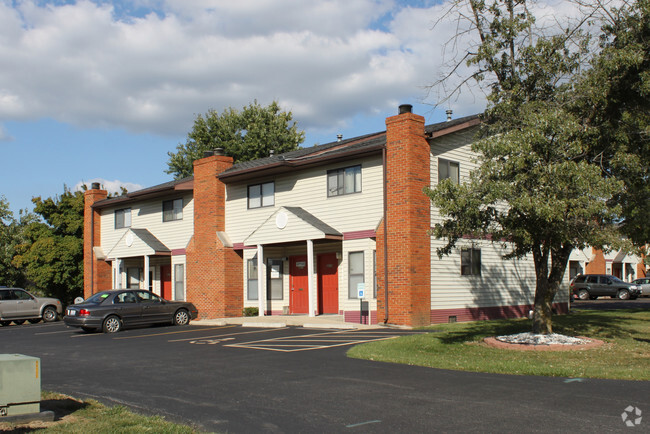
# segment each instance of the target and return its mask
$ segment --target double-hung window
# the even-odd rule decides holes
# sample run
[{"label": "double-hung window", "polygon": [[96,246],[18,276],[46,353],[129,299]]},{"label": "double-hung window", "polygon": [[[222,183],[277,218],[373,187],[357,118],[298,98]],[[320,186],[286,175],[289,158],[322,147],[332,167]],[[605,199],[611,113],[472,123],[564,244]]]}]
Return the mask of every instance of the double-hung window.
[{"label": "double-hung window", "polygon": [[478,248],[461,248],[461,275],[481,275],[481,250]]},{"label": "double-hung window", "polygon": [[361,192],[362,187],[361,182],[361,166],[359,165],[340,169],[327,171],[327,181],[328,197],[337,196]]},{"label": "double-hung window", "polygon": [[280,259],[268,259],[268,265],[267,269],[268,275],[267,300],[283,300],[283,261]]},{"label": "double-hung window", "polygon": [[357,299],[358,295],[357,288],[359,283],[364,283],[364,252],[360,251],[361,252],[350,252],[348,258],[349,259],[348,274],[348,295],[350,299]]},{"label": "double-hung window", "polygon": [[176,199],[172,200],[163,201],[163,222],[175,221],[183,219],[183,199]]},{"label": "double-hung window", "polygon": [[445,179],[451,179],[453,183],[458,184],[459,182],[459,163],[444,159],[440,158],[438,160],[438,182],[439,182]]},{"label": "double-hung window", "polygon": [[257,258],[247,260],[247,268],[246,272],[247,280],[247,300],[258,300],[259,297],[258,292],[258,275]]},{"label": "double-hung window", "polygon": [[131,227],[131,208],[126,208],[124,209],[115,210],[114,215],[115,229],[126,228]]},{"label": "double-hung window", "polygon": [[248,186],[248,209],[257,208],[270,206],[274,206],[274,182],[266,182],[268,183],[257,184]]}]

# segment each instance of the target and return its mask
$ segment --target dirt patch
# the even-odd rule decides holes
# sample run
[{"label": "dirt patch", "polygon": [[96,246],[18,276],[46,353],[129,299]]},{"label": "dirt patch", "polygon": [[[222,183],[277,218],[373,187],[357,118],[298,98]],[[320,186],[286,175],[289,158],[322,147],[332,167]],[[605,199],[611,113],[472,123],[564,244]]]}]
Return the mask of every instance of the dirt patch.
[{"label": "dirt patch", "polygon": [[484,339],[485,343],[490,346],[503,349],[529,351],[568,351],[583,350],[595,348],[602,346],[604,342],[600,340],[583,337],[579,337],[579,338],[590,341],[584,344],[574,344],[570,345],[562,344],[540,344],[516,343],[508,343],[497,340],[495,337],[489,337]]},{"label": "dirt patch", "polygon": [[11,423],[3,422],[0,417],[0,432],[10,432],[16,434],[29,433],[38,430],[45,429],[68,422],[74,422],[77,418],[73,413],[88,406],[88,404],[70,397],[62,395],[57,399],[47,399],[41,400],[40,411],[50,411],[54,412],[54,421],[40,421],[38,420],[30,422]]}]

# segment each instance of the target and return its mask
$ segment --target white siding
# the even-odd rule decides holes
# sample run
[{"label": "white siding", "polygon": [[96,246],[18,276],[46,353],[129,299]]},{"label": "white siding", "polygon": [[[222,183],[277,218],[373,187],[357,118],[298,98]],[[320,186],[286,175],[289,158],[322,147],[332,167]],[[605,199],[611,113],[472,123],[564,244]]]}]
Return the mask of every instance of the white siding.
[{"label": "white siding", "polygon": [[[193,233],[193,205],[192,194],[184,194],[183,199],[183,219],[178,221],[162,222],[162,201],[168,199],[168,197],[127,204],[123,204],[103,209],[101,213],[101,245],[104,252],[108,253],[116,244],[129,228],[114,229],[114,213],[116,209],[131,208],[132,229],[142,228],[148,230],[169,249],[185,249]],[[180,196],[173,196],[170,198],[177,198]]]},{"label": "white siding", "polygon": [[[431,270],[431,285],[432,289],[431,302],[432,309],[448,309],[533,304],[536,280],[532,254],[520,260],[505,260],[501,257],[509,251],[503,248],[500,243],[493,243],[483,240],[459,240],[457,247],[452,253],[439,259],[436,249],[445,245],[445,239],[436,239],[432,237],[431,248],[432,265]],[[435,139],[431,147],[431,183],[433,188],[438,183],[438,158],[459,162],[460,182],[467,181],[471,171],[477,168],[477,155],[471,149],[471,144],[476,136],[477,129],[473,128],[462,132]],[[461,275],[460,252],[462,247],[473,246],[481,249],[481,276]],[[442,221],[436,208],[431,206],[431,225]],[[565,288],[555,301],[566,301],[568,295]]]},{"label": "white siding", "polygon": [[[383,211],[382,175],[381,156],[363,159],[353,160],[306,170],[298,171],[289,170],[287,174],[269,178],[257,179],[253,182],[227,185],[226,214],[226,231],[233,243],[241,243],[256,229],[262,224],[281,206],[293,206],[302,208],[330,226],[342,233],[351,231],[375,229],[381,219]],[[357,165],[362,165],[362,192],[334,197],[327,197],[327,171]],[[275,180],[275,206],[247,210],[247,185]]]}]

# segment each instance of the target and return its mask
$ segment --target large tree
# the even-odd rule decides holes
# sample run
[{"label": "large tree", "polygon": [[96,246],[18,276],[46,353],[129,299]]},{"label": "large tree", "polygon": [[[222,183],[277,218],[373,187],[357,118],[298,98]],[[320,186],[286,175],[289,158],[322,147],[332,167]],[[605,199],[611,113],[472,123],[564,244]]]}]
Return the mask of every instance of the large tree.
[{"label": "large tree", "polygon": [[16,254],[13,259],[13,265],[22,270],[27,280],[29,288],[60,299],[65,303],[69,303],[76,297],[82,295],[83,283],[83,223],[84,201],[83,191],[72,192],[64,187],[64,193],[57,197],[44,199],[37,197],[31,199],[35,206],[34,211],[41,219],[31,221],[23,227],[23,242],[16,247]]},{"label": "large tree", "polygon": [[592,158],[600,164],[608,174],[625,182],[625,189],[614,198],[622,207],[621,231],[638,246],[645,246],[650,240],[650,225],[648,221],[650,214],[650,0],[632,0],[623,2],[619,9],[605,9],[597,3],[584,2],[584,6],[603,22],[599,55],[593,58],[590,66],[575,83],[576,102],[573,111],[584,118],[586,140],[594,143]]},{"label": "large tree", "polygon": [[296,122],[292,122],[292,112],[282,111],[276,101],[265,107],[256,101],[239,111],[230,107],[220,114],[214,110],[208,111],[204,116],[199,114],[196,119],[185,144],[178,144],[176,153],[168,152],[169,157],[167,173],[172,174],[178,179],[192,175],[193,171],[193,161],[202,157],[204,152],[218,148],[223,148],[226,154],[233,157],[235,162],[252,160],[269,156],[270,152],[280,153],[296,150],[304,140],[304,132],[298,130]]},{"label": "large tree", "polygon": [[580,31],[580,23],[553,31],[538,28],[528,0],[470,0],[455,3],[457,10],[465,19],[478,42],[474,49],[463,55],[472,70],[467,79],[474,78],[488,91],[488,107],[484,115],[480,139],[471,146],[478,155],[479,167],[464,184],[456,185],[447,180],[427,192],[444,217],[432,230],[433,235],[447,240],[446,245],[438,250],[438,255],[449,254],[460,239],[469,235],[493,240],[511,249],[504,257],[511,258],[532,255],[536,274],[536,285],[532,331],[543,334],[552,333],[552,302],[560,287],[571,251],[586,245],[601,246],[617,241],[615,222],[621,211],[612,199],[624,192],[623,184],[593,157],[594,141],[585,132],[584,113],[575,109],[577,99],[574,86],[588,53],[589,36]]},{"label": "large tree", "polygon": [[16,253],[16,248],[23,240],[22,233],[24,227],[32,216],[31,214],[21,212],[20,218],[16,219],[9,207],[9,203],[4,196],[0,196],[0,284],[6,286],[24,286],[24,275],[21,269],[14,266],[12,261]]}]

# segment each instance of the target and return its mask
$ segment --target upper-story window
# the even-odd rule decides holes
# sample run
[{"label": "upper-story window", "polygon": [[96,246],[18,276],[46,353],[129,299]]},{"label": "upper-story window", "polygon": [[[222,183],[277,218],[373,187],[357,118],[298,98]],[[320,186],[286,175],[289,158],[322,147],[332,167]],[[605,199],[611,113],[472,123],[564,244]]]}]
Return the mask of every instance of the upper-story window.
[{"label": "upper-story window", "polygon": [[174,221],[183,219],[183,199],[176,199],[172,200],[163,201],[163,222]]},{"label": "upper-story window", "polygon": [[461,248],[461,275],[481,275],[481,252],[480,248]]},{"label": "upper-story window", "polygon": [[459,182],[459,163],[444,159],[440,158],[438,160],[438,182],[448,178],[452,180],[453,183],[458,184]]},{"label": "upper-story window", "polygon": [[126,228],[131,227],[131,208],[127,208],[123,209],[115,210],[114,215],[114,225],[115,229]]},{"label": "upper-story window", "polygon": [[361,192],[361,166],[359,165],[340,169],[327,171],[327,179],[328,197]]},{"label": "upper-story window", "polygon": [[274,182],[266,182],[268,183],[257,184],[248,186],[248,209],[261,207],[274,206]]}]

